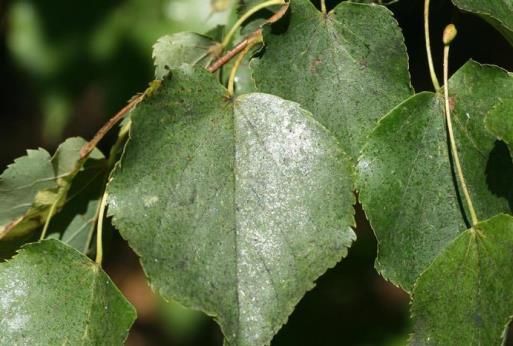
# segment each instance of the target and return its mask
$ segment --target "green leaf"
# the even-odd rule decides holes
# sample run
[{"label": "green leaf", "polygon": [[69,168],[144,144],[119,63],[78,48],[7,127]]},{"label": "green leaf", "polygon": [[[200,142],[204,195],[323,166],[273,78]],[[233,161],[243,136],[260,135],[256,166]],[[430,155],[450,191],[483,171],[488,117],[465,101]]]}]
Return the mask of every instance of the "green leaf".
[{"label": "green leaf", "polygon": [[513,155],[513,99],[504,99],[499,102],[489,113],[486,118],[486,125],[489,130],[499,139],[505,142],[508,146],[512,155]]},{"label": "green leaf", "polygon": [[414,322],[414,334],[412,338],[412,345],[454,345],[456,340],[458,345],[501,345],[506,333],[506,328],[511,319],[513,308],[513,232],[513,217],[502,214],[487,220],[464,232],[453,242],[446,249],[422,275],[418,280],[413,291],[412,315]]},{"label": "green leaf", "polygon": [[506,37],[505,38],[513,45],[513,3],[509,0],[495,0],[491,1],[487,0],[451,0],[460,9],[477,14],[493,26]]},{"label": "green leaf", "polygon": [[56,240],[48,240],[27,245],[12,260],[0,264],[0,290],[2,294],[0,298],[0,345],[122,345],[135,318],[135,311],[122,295],[102,269],[84,255]]},{"label": "green leaf", "polygon": [[171,35],[160,37],[153,47],[153,55],[154,63],[156,68],[155,75],[157,79],[163,79],[168,73],[170,69],[176,68],[185,63],[190,64],[197,64],[204,65],[209,63],[220,51],[217,43],[208,37],[198,34],[190,32],[182,32]]},{"label": "green leaf", "polygon": [[90,247],[98,216],[100,199],[103,195],[110,170],[106,159],[100,160],[89,160],[84,166],[84,170],[78,173],[72,182],[67,195],[66,201],[61,211],[52,218],[48,231],[48,238],[58,239],[70,246],[86,254],[90,252]]},{"label": "green leaf", "polygon": [[0,177],[0,237],[4,232],[5,228],[10,224],[23,217],[24,214],[28,212],[32,205],[35,198],[39,191],[58,188],[55,177],[55,173],[50,154],[43,149],[36,150],[28,150],[27,155],[17,159],[4,171]]},{"label": "green leaf", "polygon": [[[380,122],[363,151],[358,166],[358,186],[360,200],[372,225],[379,243],[379,250],[376,266],[383,276],[409,292],[417,277],[460,232],[466,229],[468,223],[461,209],[465,204],[459,196],[454,184],[447,143],[442,95],[426,92],[415,95],[398,106]],[[454,106],[453,115],[455,135],[465,177],[479,218],[487,218],[509,209],[507,197],[511,196],[512,184],[500,185],[497,181],[504,181],[511,172],[500,168],[500,163],[509,159],[508,154],[496,151],[496,139],[487,132],[484,125],[485,115],[501,97],[513,96],[513,77],[499,68],[469,62],[450,79],[450,96]]]},{"label": "green leaf", "polygon": [[355,236],[351,228],[354,224],[351,163],[332,135],[297,104],[271,95],[256,93],[226,100],[226,90],[207,71],[194,71],[185,66],[171,72],[171,79],[167,80],[155,95],[134,109],[130,141],[108,187],[109,199],[109,213],[114,216],[113,222],[139,256],[152,285],[164,297],[173,298],[189,307],[202,310],[216,319],[222,327],[228,345],[268,345],[273,335],[279,330],[305,292],[314,287],[313,281],[344,257]]},{"label": "green leaf", "polygon": [[298,102],[311,111],[318,120],[336,135],[345,150],[355,160],[367,138],[379,118],[412,93],[408,69],[408,60],[402,34],[391,12],[383,6],[351,3],[345,2],[340,4],[326,16],[319,12],[309,0],[293,0],[291,4],[290,23],[286,32],[280,32],[265,34],[266,48],[262,57],[253,61],[252,66],[254,70],[253,76],[258,90],[270,93]]},{"label": "green leaf", "polygon": [[[68,189],[72,180],[76,174],[76,167],[80,157],[80,150],[86,141],[78,137],[68,139],[58,147],[53,158],[43,149],[29,150],[27,156],[18,159],[5,170],[0,177],[0,239],[6,236],[22,236],[37,228],[45,221],[51,206],[55,203],[62,205]],[[89,158],[93,160],[101,160],[103,156],[100,151],[94,149]]]}]

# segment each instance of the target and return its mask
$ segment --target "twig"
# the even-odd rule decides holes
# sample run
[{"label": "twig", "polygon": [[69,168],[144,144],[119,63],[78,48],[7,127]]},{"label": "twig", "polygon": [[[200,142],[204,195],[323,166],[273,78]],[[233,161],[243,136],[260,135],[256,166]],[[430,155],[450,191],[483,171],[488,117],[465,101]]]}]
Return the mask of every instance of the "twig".
[{"label": "twig", "polygon": [[265,25],[272,24],[276,22],[284,16],[287,11],[289,7],[289,3],[287,2],[274,14],[269,18],[257,29],[253,32],[247,36],[232,49],[225,54],[208,67],[207,70],[212,73],[216,72],[219,69],[227,63],[233,58],[245,49],[250,41],[262,34],[262,27]]},{"label": "twig", "polygon": [[100,129],[95,135],[92,140],[85,144],[80,151],[80,158],[83,159],[89,156],[89,155],[94,149],[101,140],[108,132],[111,129],[133,108],[138,104],[144,99],[145,94],[143,93],[135,98],[131,101],[123,108],[117,113],[104,125]]}]

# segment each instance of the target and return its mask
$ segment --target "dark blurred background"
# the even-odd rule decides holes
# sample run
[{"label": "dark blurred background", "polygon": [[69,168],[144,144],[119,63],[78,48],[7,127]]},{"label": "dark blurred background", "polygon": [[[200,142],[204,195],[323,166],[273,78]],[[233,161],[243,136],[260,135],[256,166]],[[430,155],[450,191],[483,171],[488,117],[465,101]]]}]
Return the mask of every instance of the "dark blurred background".
[{"label": "dark blurred background", "polygon": [[[212,13],[210,0],[0,0],[0,171],[28,148],[44,147],[51,152],[64,138],[79,135],[89,139],[99,127],[134,94],[145,89],[153,77],[151,46],[162,35],[184,30],[204,32],[235,19],[232,11]],[[358,210],[358,239],[346,259],[318,280],[317,287],[305,296],[287,323],[273,341],[274,345],[404,345],[409,332],[407,295],[382,279],[372,267],[376,253],[376,242],[361,210]],[[105,268],[138,311],[138,318],[127,341],[127,345],[222,345],[222,337],[216,324],[203,314],[186,309],[175,302],[164,302],[153,294],[147,285],[136,257],[115,233],[106,257]],[[513,72],[513,50],[495,30],[481,19],[458,11],[446,0],[432,0],[431,22],[434,59],[440,76],[442,51],[441,37],[444,26],[453,21],[460,32],[452,48],[451,66],[453,71],[471,58],[483,63],[492,63]],[[423,0],[402,0],[389,6],[403,30],[410,57],[410,70],[415,91],[431,90],[424,48],[422,15]],[[111,144],[112,138],[107,138],[102,144],[104,148]],[[331,7],[341,1],[327,1]]]}]

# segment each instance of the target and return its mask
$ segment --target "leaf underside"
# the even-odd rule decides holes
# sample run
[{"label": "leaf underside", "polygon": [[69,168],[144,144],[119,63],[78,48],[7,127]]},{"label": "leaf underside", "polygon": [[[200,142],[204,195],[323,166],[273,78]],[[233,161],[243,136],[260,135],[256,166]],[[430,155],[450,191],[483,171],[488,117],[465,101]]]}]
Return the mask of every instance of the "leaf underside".
[{"label": "leaf underside", "polygon": [[391,12],[382,6],[344,2],[340,4],[326,16],[319,12],[309,0],[293,0],[290,7],[290,24],[285,32],[267,32],[264,36],[266,48],[262,57],[252,61],[253,75],[258,90],[276,95],[299,103],[312,112],[316,119],[336,135],[346,152],[355,160],[362,146],[379,118],[412,93],[408,68],[407,54],[402,34]]},{"label": "leaf underside", "polygon": [[[379,243],[376,267],[384,277],[406,290],[410,291],[417,277],[458,234],[467,228],[466,207],[455,184],[447,143],[442,96],[431,93],[419,93],[397,107],[380,122],[363,151],[358,166],[358,186],[360,200],[372,225]],[[469,62],[450,79],[450,98],[454,106],[453,119],[457,144],[466,180],[479,217],[486,218],[510,210],[508,201],[512,197],[511,166],[504,163],[512,162],[507,153],[485,129],[484,123],[485,115],[501,97],[513,97],[513,78],[504,71],[494,67]]]},{"label": "leaf underside", "polygon": [[135,311],[122,295],[109,278],[97,265],[88,258],[57,240],[47,240],[24,246],[13,259],[0,265],[0,344],[5,345],[122,345],[135,318]]},{"label": "leaf underside", "polygon": [[190,307],[202,310],[216,318],[223,330],[227,345],[266,345],[286,321],[303,294],[314,286],[313,281],[347,254],[347,250],[355,236],[350,226],[354,226],[351,164],[332,135],[297,104],[266,94],[248,94],[232,100],[225,100],[226,91],[207,71],[196,71],[184,67],[171,71],[171,79],[167,80],[157,93],[134,110],[131,137],[122,160],[109,185],[109,211],[114,217],[113,222],[141,258],[143,266],[153,287],[165,297],[171,297]]},{"label": "leaf underside", "polygon": [[463,345],[502,345],[506,328],[511,319],[513,308],[513,227],[513,220],[511,216],[502,214],[480,223],[460,235],[455,241],[451,243],[418,280],[413,291],[412,316],[414,323],[414,334],[411,341],[412,345],[450,345],[456,343]]}]

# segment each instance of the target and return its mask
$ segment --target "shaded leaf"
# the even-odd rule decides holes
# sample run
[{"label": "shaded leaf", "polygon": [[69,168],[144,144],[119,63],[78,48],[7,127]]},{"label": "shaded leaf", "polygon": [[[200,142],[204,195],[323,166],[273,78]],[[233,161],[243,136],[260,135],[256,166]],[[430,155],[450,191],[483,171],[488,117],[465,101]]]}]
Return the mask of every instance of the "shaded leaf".
[{"label": "shaded leaf", "polygon": [[413,291],[412,313],[414,325],[413,345],[451,345],[456,343],[463,345],[502,345],[507,325],[510,321],[513,310],[513,250],[513,220],[511,216],[502,214],[480,223],[460,235],[455,241],[451,243],[418,280]]},{"label": "shaded leaf", "polygon": [[[380,122],[363,151],[358,166],[358,186],[360,193],[360,200],[373,227],[379,243],[379,250],[376,266],[383,276],[406,290],[410,291],[416,278],[457,235],[466,228],[468,223],[462,210],[466,205],[462,201],[455,186],[451,168],[446,134],[442,95],[431,93],[419,93],[398,106]],[[464,173],[479,218],[487,218],[509,209],[507,196],[511,196],[512,184],[499,185],[498,191],[496,181],[501,181],[511,172],[493,168],[496,163],[491,161],[490,154],[495,148],[495,138],[486,131],[484,124],[485,116],[501,96],[513,95],[513,77],[499,68],[469,62],[450,79],[450,97],[454,107],[453,118],[456,139]],[[493,161],[509,160],[506,151],[505,155],[495,157]]]},{"label": "shaded leaf", "polygon": [[[18,159],[5,170],[0,177],[0,239],[5,236],[21,236],[38,227],[44,222],[52,205],[56,202],[62,205],[66,192],[70,185],[71,181],[76,174],[75,169],[80,157],[79,151],[86,142],[82,138],[77,137],[68,139],[58,147],[53,158],[43,149],[29,150],[27,156]],[[103,159],[103,155],[97,149],[90,154],[90,159],[95,160]]]},{"label": "shaded leaf", "polygon": [[135,311],[122,295],[102,269],[84,255],[56,240],[48,240],[27,245],[12,260],[0,264],[0,290],[2,294],[0,300],[0,345],[122,345],[135,318]]},{"label": "shaded leaf", "polygon": [[64,243],[88,255],[99,212],[98,207],[106,185],[107,177],[110,171],[106,159],[101,160],[90,160],[84,165],[84,170],[78,173],[71,184],[66,200],[65,204],[60,212],[52,218],[48,231],[48,238],[59,239]]},{"label": "shaded leaf", "polygon": [[495,0],[491,1],[475,0],[452,0],[453,3],[462,10],[477,14],[501,32],[508,41],[513,45],[513,3],[509,0]]},{"label": "shaded leaf", "polygon": [[263,345],[269,343],[305,292],[314,286],[313,281],[345,256],[355,236],[351,228],[354,223],[353,213],[352,172],[349,160],[329,132],[296,104],[270,95],[257,93],[244,95],[232,100],[225,99],[226,90],[207,71],[194,71],[185,67],[171,72],[171,80],[160,88],[156,95],[139,105],[133,114],[131,135],[122,160],[109,185],[109,213],[114,216],[113,223],[138,254],[153,287],[165,297],[174,298],[189,307],[202,310],[215,317],[221,326],[228,344],[239,345]]},{"label": "shaded leaf", "polygon": [[160,37],[153,47],[153,55],[154,63],[156,68],[155,75],[157,79],[163,79],[168,73],[170,69],[176,68],[184,63],[206,65],[220,52],[219,44],[206,36],[190,32],[182,32]]},{"label": "shaded leaf", "polygon": [[252,66],[254,70],[253,76],[258,90],[271,93],[300,103],[315,115],[317,119],[337,136],[346,152],[355,160],[368,135],[375,126],[378,119],[411,94],[407,55],[402,34],[391,12],[383,6],[351,3],[345,2],[340,4],[326,16],[319,12],[309,0],[293,0],[290,7],[290,23],[286,32],[269,33],[265,35],[266,49],[262,57],[253,61]]},{"label": "shaded leaf", "polygon": [[489,130],[499,139],[503,141],[507,144],[510,149],[510,152],[513,156],[513,99],[506,99],[500,101],[490,112],[486,118],[486,125]]}]

